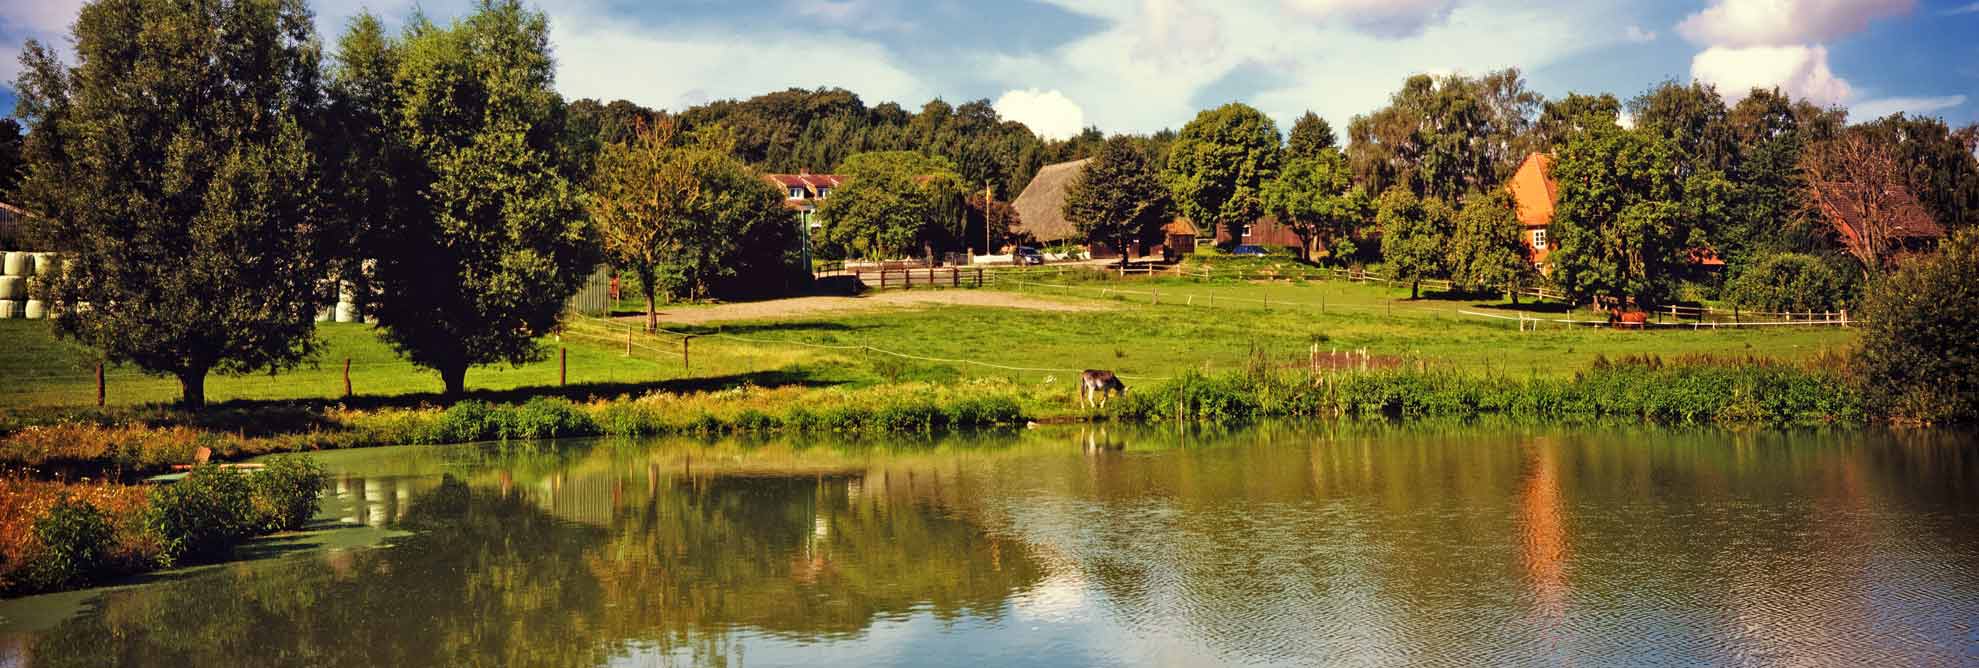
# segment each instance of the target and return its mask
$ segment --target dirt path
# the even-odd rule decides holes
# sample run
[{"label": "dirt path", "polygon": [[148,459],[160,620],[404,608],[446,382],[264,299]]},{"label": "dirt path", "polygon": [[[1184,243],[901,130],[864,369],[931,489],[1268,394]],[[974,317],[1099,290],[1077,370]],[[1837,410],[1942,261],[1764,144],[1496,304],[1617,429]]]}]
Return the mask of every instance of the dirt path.
[{"label": "dirt path", "polygon": [[[1103,304],[1062,301],[989,290],[917,290],[880,292],[862,297],[807,297],[670,309],[662,308],[658,317],[663,323],[686,324],[778,318],[797,318],[848,313],[921,308],[933,305],[949,305],[995,307],[1061,312],[1098,311],[1111,307]],[[642,316],[620,316],[624,319],[641,320]]]}]

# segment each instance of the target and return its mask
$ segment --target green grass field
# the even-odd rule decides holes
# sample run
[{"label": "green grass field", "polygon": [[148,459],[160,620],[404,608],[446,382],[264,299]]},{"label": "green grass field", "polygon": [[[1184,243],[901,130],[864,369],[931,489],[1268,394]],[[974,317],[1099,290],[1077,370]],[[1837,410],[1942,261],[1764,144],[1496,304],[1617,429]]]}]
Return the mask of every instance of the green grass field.
[{"label": "green grass field", "polygon": [[[954,305],[770,319],[673,328],[700,335],[689,344],[693,368],[683,370],[677,337],[637,335],[628,357],[623,323],[580,322],[560,340],[546,339],[548,359],[514,369],[505,365],[470,370],[470,391],[554,390],[558,380],[558,346],[568,350],[568,381],[607,394],[755,383],[872,384],[901,380],[944,380],[966,376],[997,376],[1037,384],[1051,378],[1070,387],[1069,372],[1102,367],[1145,380],[1193,369],[1241,368],[1257,355],[1288,366],[1302,364],[1315,343],[1323,354],[1365,350],[1392,363],[1458,372],[1566,377],[1588,365],[1595,356],[1720,354],[1797,360],[1851,346],[1856,331],[1832,328],[1615,331],[1550,325],[1522,333],[1516,323],[1458,315],[1457,310],[1510,309],[1506,303],[1458,299],[1406,300],[1408,288],[1333,281],[1262,283],[1157,279],[1072,283],[1071,289],[1003,282],[998,289],[1013,296],[1099,307],[1104,310],[1066,311]],[[326,345],[316,364],[278,375],[216,376],[208,382],[209,401],[331,399],[342,396],[342,360],[350,358],[353,387],[360,396],[425,401],[441,388],[436,373],[411,367],[362,324],[326,324],[318,330]],[[95,402],[94,353],[54,338],[47,322],[9,320],[0,323],[0,408],[86,406]],[[168,401],[178,396],[175,380],[114,367],[107,372],[109,402],[116,405]],[[863,345],[935,360],[911,359],[858,348]],[[1025,280],[1058,284],[1051,275],[1027,274]]]}]

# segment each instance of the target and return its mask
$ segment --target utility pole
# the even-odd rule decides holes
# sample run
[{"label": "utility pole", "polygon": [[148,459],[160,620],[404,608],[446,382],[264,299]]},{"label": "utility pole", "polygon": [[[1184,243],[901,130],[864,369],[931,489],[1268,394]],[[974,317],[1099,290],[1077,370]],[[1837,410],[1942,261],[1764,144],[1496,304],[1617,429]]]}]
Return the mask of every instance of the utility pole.
[{"label": "utility pole", "polygon": [[982,254],[987,255],[992,254],[991,239],[991,219],[993,207],[993,193],[990,182],[986,180],[984,189],[985,201],[984,215],[985,229],[985,243]]}]

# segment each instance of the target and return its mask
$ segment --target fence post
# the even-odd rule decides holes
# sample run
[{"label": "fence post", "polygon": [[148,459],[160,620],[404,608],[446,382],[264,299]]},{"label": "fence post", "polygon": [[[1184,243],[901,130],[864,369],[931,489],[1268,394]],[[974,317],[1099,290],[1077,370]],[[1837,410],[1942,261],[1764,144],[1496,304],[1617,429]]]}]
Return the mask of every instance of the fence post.
[{"label": "fence post", "polygon": [[351,358],[345,357],[343,368],[344,398],[349,400],[353,395],[353,389],[350,374],[351,362]]},{"label": "fence post", "polygon": [[693,337],[691,336],[685,336],[682,340],[682,355],[683,371],[691,370],[690,353],[690,348],[689,343]]},{"label": "fence post", "polygon": [[1156,306],[1160,305],[1159,304],[1158,290],[1150,289],[1151,296],[1151,304]]},{"label": "fence post", "polygon": [[105,385],[104,364],[100,361],[96,366],[96,404],[100,408],[105,405],[106,396]]},{"label": "fence post", "polygon": [[629,323],[628,326],[624,356],[628,357],[632,354],[633,336],[633,329]]},{"label": "fence post", "polygon": [[561,346],[559,348],[559,387],[567,384],[567,349]]}]

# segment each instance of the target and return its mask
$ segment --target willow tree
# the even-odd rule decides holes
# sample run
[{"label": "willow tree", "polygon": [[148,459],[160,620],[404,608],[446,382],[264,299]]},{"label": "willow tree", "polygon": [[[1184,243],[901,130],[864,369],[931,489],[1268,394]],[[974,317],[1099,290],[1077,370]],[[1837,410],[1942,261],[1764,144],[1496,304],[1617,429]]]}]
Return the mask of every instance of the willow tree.
[{"label": "willow tree", "polygon": [[101,350],[107,359],[178,378],[185,407],[203,407],[207,374],[293,368],[315,351],[314,316],[326,303],[316,233],[320,221],[315,185],[317,169],[306,131],[319,105],[319,52],[309,12],[300,0],[223,0],[196,4],[158,0],[100,0],[84,5],[72,29],[78,65],[66,67],[49,47],[30,40],[23,51],[17,113],[35,128],[26,141],[27,167],[19,192],[23,204],[45,217],[47,237],[67,255],[65,266],[37,289],[56,307],[56,330]]},{"label": "willow tree", "polygon": [[376,184],[378,200],[406,203],[404,207],[380,211],[363,235],[361,252],[376,262],[367,275],[375,291],[365,297],[368,314],[376,318],[382,336],[414,364],[438,371],[449,396],[462,393],[468,367],[498,363],[522,364],[543,357],[537,339],[555,328],[566,302],[594,268],[596,249],[576,193],[560,162],[564,104],[554,89],[554,65],[549,52],[547,19],[512,0],[484,0],[471,15],[445,27],[417,19],[401,38],[382,45],[395,67],[368,83],[391,105],[371,137],[402,166],[391,182]]}]

